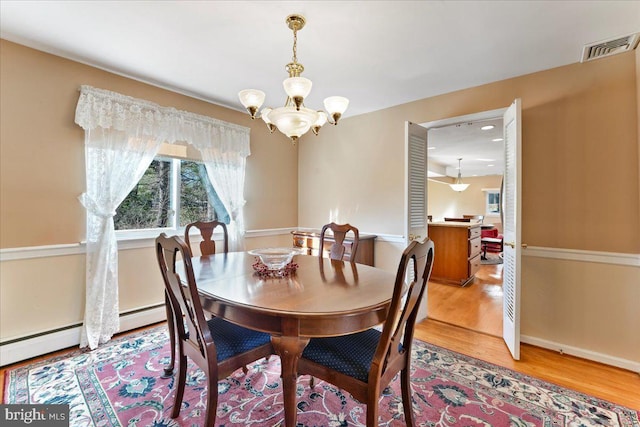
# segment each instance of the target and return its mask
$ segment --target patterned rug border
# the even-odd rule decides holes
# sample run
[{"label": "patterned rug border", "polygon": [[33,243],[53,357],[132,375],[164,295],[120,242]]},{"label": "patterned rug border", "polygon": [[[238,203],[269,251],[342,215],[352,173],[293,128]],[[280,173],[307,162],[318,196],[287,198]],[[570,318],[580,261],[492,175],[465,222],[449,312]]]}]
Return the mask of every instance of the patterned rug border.
[{"label": "patterned rug border", "polygon": [[[107,344],[94,351],[90,351],[86,349],[77,349],[42,360],[31,364],[23,362],[16,367],[6,367],[3,389],[3,403],[8,403],[9,398],[21,397],[14,391],[20,388],[20,379],[30,370],[68,359],[77,359],[87,365],[98,363],[106,363],[116,358],[115,356],[100,358],[100,351],[116,346],[121,346],[118,358],[129,352],[148,351],[160,348],[168,341],[166,325],[159,325],[145,330],[120,336],[113,339]],[[489,362],[426,342],[416,339],[425,349],[434,351],[447,357],[473,365],[484,370],[497,372],[499,375],[496,381],[512,378],[516,380],[535,387],[545,388],[553,392],[564,395],[568,393],[571,398],[592,404],[624,416],[626,420],[631,422],[630,427],[640,427],[639,417],[640,412],[630,408],[563,386]],[[135,340],[140,340],[149,336],[149,341],[145,343],[144,349],[134,346],[128,347],[126,343]],[[526,402],[515,399],[519,405],[527,406]],[[433,372],[438,373],[442,368],[433,366]],[[420,360],[428,364],[428,361]]]}]

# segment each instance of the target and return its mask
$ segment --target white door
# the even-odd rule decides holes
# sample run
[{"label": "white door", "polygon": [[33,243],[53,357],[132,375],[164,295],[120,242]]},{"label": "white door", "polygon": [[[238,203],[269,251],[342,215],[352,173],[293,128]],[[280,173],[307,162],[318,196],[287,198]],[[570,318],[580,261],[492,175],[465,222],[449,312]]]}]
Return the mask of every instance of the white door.
[{"label": "white door", "polygon": [[406,220],[405,237],[407,244],[414,240],[423,241],[427,236],[427,129],[414,123],[406,122],[405,129],[405,167],[406,171],[405,196],[406,205],[405,216]]},{"label": "white door", "polygon": [[503,255],[504,260],[503,273],[503,337],[514,359],[519,361],[520,355],[520,306],[521,284],[521,100],[516,98],[504,114],[504,138],[505,156],[504,189],[502,197],[504,246]]},{"label": "white door", "polygon": [[[406,172],[405,179],[405,216],[406,220],[405,233],[405,244],[407,245],[414,240],[423,241],[427,236],[427,129],[419,125],[406,121],[405,128],[405,168]],[[422,305],[419,310],[417,321],[427,318],[428,288],[424,295]],[[411,281],[414,277],[407,277],[406,280]],[[414,269],[410,268],[411,276]]]}]

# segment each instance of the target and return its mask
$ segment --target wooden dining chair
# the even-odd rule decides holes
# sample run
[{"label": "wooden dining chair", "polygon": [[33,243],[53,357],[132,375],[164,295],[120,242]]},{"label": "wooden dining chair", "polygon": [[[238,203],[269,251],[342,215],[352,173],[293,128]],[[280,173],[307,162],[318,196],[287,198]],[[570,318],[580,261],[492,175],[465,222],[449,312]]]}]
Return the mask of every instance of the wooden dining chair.
[{"label": "wooden dining chair", "polygon": [[[184,240],[191,253],[193,253],[193,249],[190,238],[190,231],[193,227],[198,230],[202,238],[199,247],[201,255],[212,255],[216,253],[216,244],[213,238],[213,232],[218,227],[222,228],[223,234],[224,253],[228,253],[228,235],[226,223],[215,221],[197,221],[186,225],[184,235]],[[164,369],[164,379],[172,376],[175,363],[175,332],[169,323],[169,336],[172,350],[170,357],[170,362]],[[168,297],[165,293],[165,306],[168,307]],[[248,371],[245,366],[244,371]]]},{"label": "wooden dining chair", "polygon": [[[198,221],[188,224],[185,228],[184,240],[193,254],[193,248],[190,241],[190,231],[193,227],[198,230],[202,238],[199,247],[202,256],[211,255],[216,254],[216,244],[213,238],[213,234],[216,228],[221,227],[223,234],[223,253],[228,253],[229,249],[229,240],[227,228],[225,223],[213,220],[214,221]],[[246,366],[243,369],[245,373],[249,370]],[[172,367],[174,363],[170,363],[168,366]],[[170,336],[170,340],[173,341],[174,337]],[[173,361],[174,356],[173,353],[171,356]],[[165,372],[165,376],[170,374]],[[170,330],[170,335],[173,333]]]},{"label": "wooden dining chair", "polygon": [[[366,404],[367,409],[366,422],[367,427],[378,426],[378,400],[381,393],[399,372],[406,425],[411,427],[415,425],[411,402],[410,377],[411,349],[416,321],[430,275],[433,262],[434,250],[434,243],[428,239],[421,243],[415,240],[403,251],[397,272],[391,304],[382,331],[372,329],[349,335],[325,338],[312,338],[303,352],[298,364],[298,374],[303,375],[307,374],[326,381],[352,394],[355,399]],[[413,279],[407,286],[405,279],[407,271],[410,265]]]},{"label": "wooden dining chair", "polygon": [[[206,319],[201,304],[191,262],[191,252],[182,239],[178,236],[168,237],[163,232],[156,240],[156,254],[164,282],[168,302],[167,306],[168,320],[175,332],[176,341],[175,345],[178,355],[175,361],[178,369],[177,385],[174,406],[170,417],[177,418],[181,408],[186,383],[187,357],[194,361],[205,374],[207,381],[207,399],[204,425],[210,427],[215,425],[218,393],[218,380],[254,361],[269,356],[274,353],[269,334],[241,327],[217,317]],[[183,270],[176,269],[177,262],[182,264]]]},{"label": "wooden dining chair", "polygon": [[356,254],[359,242],[359,230],[355,227],[349,224],[340,225],[333,222],[323,226],[321,231],[319,252],[319,256],[322,257],[324,253],[325,237],[327,231],[332,230],[334,242],[331,246],[329,253],[329,258],[335,260],[343,260],[346,252],[346,248],[345,239],[348,233],[351,233],[351,245],[349,261],[355,262]]},{"label": "wooden dining chair", "polygon": [[212,237],[214,230],[219,226],[223,232],[223,252],[227,253],[229,248],[228,235],[226,224],[218,221],[198,221],[188,224],[185,228],[184,240],[191,251],[193,252],[193,248],[190,241],[190,230],[194,228],[198,229],[203,240],[201,241],[199,246],[201,255],[211,255],[216,253],[216,244]]}]

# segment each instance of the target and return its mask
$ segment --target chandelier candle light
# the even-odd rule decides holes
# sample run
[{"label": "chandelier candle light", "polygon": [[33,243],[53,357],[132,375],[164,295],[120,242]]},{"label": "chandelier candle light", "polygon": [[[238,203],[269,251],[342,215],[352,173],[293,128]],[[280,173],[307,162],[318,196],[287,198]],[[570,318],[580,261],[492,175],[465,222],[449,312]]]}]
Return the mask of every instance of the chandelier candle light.
[{"label": "chandelier candle light", "polygon": [[[295,146],[299,138],[311,129],[316,136],[321,128],[327,122],[337,125],[339,119],[348,107],[349,100],[345,97],[337,96],[328,97],[323,101],[326,112],[321,110],[317,111],[304,106],[304,100],[310,93],[312,85],[311,80],[300,76],[304,69],[303,65],[297,61],[297,32],[303,28],[306,22],[303,16],[294,14],[287,17],[286,22],[288,26],[293,32],[293,56],[292,61],[284,67],[290,76],[282,82],[287,96],[285,106],[273,109],[266,106],[261,112],[261,117],[265,122],[272,133],[276,129],[291,139]],[[265,93],[255,89],[247,89],[239,92],[239,99],[250,114],[252,119],[256,119],[256,113],[263,103],[265,98]]]},{"label": "chandelier candle light", "polygon": [[454,184],[449,184],[450,186],[454,191],[461,192],[466,190],[470,184],[466,184],[462,183],[461,176],[461,167],[460,163],[462,159],[463,158],[458,158],[459,164],[458,171],[458,175],[456,180]]}]

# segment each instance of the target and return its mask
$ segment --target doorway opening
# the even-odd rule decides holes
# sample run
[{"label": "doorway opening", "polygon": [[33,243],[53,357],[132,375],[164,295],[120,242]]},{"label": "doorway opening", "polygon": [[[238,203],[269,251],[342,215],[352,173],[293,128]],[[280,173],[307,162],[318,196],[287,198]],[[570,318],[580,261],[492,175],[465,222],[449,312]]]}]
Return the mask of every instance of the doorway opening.
[{"label": "doorway opening", "polygon": [[[505,108],[457,118],[422,124],[428,131],[428,213],[432,222],[441,222],[448,218],[461,218],[473,215],[480,217],[470,221],[479,222],[484,235],[490,235],[489,231],[502,233],[501,211],[496,211],[491,195],[500,192],[504,169],[503,116]],[[431,280],[428,289],[428,317],[446,323],[495,336],[503,336],[503,265],[500,253],[486,251],[481,247],[481,262],[475,273],[475,279],[463,286]],[[454,191],[450,185],[461,172],[463,183],[470,185],[462,192]]]}]

